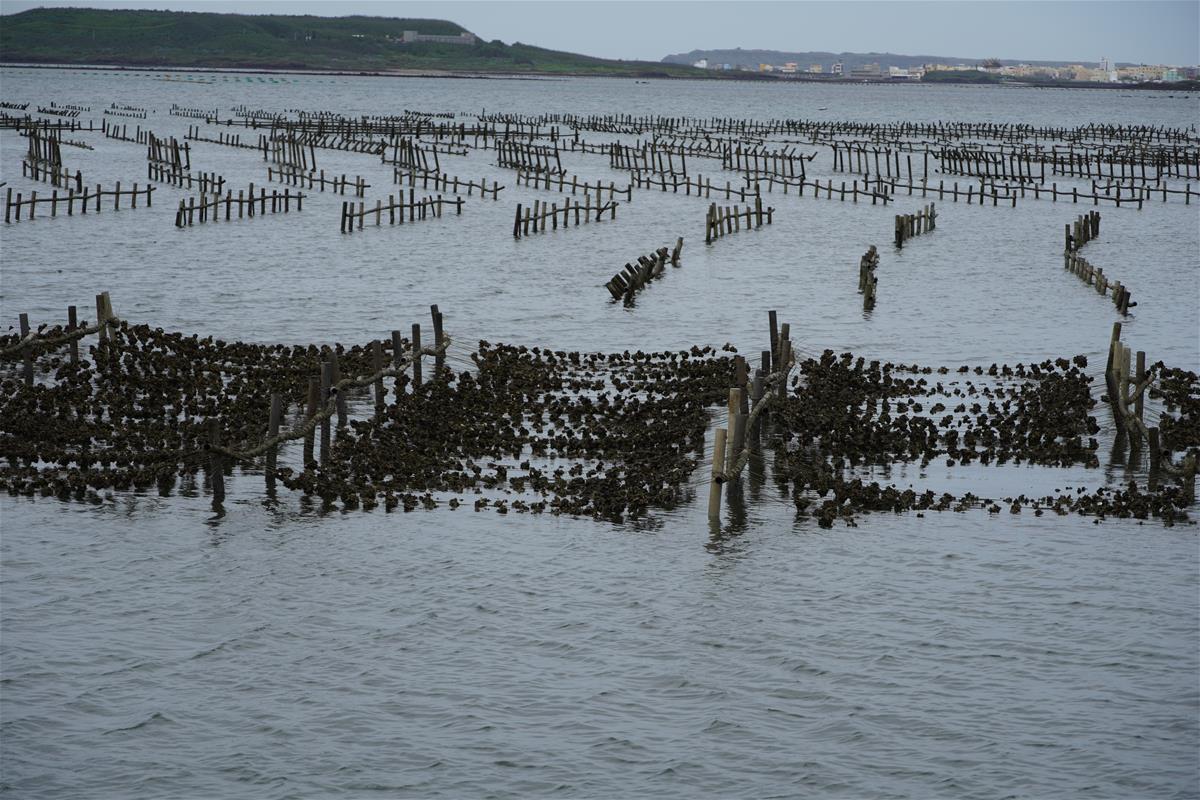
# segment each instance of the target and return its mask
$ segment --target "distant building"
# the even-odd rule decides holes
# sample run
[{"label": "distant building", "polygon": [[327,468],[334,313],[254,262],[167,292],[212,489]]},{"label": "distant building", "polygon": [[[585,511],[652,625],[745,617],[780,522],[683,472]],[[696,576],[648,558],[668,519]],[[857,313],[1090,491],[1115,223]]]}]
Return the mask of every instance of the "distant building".
[{"label": "distant building", "polygon": [[702,58],[693,63],[693,66],[702,69],[708,69],[708,61],[706,58]]},{"label": "distant building", "polygon": [[871,63],[859,66],[852,69],[850,75],[851,79],[865,79],[880,78],[882,74],[879,63]]},{"label": "distant building", "polygon": [[420,34],[419,32],[405,30],[401,36],[400,41],[405,44],[421,42],[464,45],[474,45],[477,40],[475,34],[464,32],[457,35],[434,35]]},{"label": "distant building", "polygon": [[758,66],[758,72],[771,72],[775,69],[773,65],[764,63],[760,63]]},{"label": "distant building", "polygon": [[1155,66],[1141,65],[1136,66],[1118,68],[1118,76],[1120,81],[1141,82],[1161,80],[1163,75],[1164,67],[1160,65]]},{"label": "distant building", "polygon": [[820,64],[813,64],[808,67],[808,73],[817,74],[821,74],[823,71],[823,66]]},{"label": "distant building", "polygon": [[1173,68],[1165,69],[1162,75],[1162,80],[1165,82],[1177,82],[1183,79],[1178,69]]},{"label": "distant building", "polygon": [[844,74],[843,70],[844,68],[842,62],[838,61],[832,65],[832,74],[837,76],[841,76]]},{"label": "distant building", "polygon": [[780,72],[790,74],[794,74],[798,72],[798,66],[797,62],[787,62],[780,68]]}]

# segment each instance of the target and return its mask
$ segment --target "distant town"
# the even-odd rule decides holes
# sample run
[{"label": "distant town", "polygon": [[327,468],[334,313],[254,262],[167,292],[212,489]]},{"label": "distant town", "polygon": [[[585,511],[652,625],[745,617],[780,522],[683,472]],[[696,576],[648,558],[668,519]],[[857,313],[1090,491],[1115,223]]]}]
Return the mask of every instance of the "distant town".
[{"label": "distant town", "polygon": [[937,74],[981,73],[1015,80],[1128,84],[1155,83],[1175,83],[1200,79],[1200,67],[1164,65],[1115,65],[1102,57],[1097,66],[1078,64],[1051,66],[1032,64],[1003,64],[997,59],[988,59],[975,63],[927,63],[920,66],[891,66],[877,62],[860,64],[847,69],[843,62],[803,64],[796,62],[744,64],[740,63],[716,62],[703,58],[692,62],[692,66],[702,69],[721,71],[772,73],[778,76],[811,79],[840,79],[874,81],[906,81],[937,80]]}]

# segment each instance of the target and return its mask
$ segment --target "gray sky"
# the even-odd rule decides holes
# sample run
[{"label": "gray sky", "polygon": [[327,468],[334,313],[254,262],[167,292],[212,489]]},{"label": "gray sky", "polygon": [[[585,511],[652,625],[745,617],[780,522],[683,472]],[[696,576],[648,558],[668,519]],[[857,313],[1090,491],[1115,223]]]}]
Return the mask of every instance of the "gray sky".
[{"label": "gray sky", "polygon": [[803,51],[864,52],[1038,60],[1097,61],[1103,56],[1112,61],[1190,65],[1200,64],[1200,0],[1052,0],[1047,2],[964,0],[944,2],[893,0],[757,2],[674,0],[635,2],[624,0],[523,0],[449,0],[406,2],[355,0],[220,0],[137,2],[107,2],[87,0],[0,0],[0,13],[13,13],[40,6],[161,9],[249,13],[304,14],[339,16],[354,14],[450,19],[488,40],[514,41],[608,58],[658,60],[671,52],[734,47]]}]

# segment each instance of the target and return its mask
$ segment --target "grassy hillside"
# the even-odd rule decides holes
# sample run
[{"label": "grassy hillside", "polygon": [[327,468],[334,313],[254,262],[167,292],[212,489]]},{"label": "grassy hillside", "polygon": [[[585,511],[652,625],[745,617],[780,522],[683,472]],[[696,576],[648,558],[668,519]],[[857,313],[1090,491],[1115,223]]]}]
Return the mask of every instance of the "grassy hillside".
[{"label": "grassy hillside", "polygon": [[324,69],[363,71],[414,69],[646,76],[705,76],[703,70],[651,62],[612,61],[497,40],[469,45],[398,42],[403,30],[415,30],[422,34],[456,35],[466,30],[450,21],[356,16],[336,17],[220,14],[216,13],[62,8],[32,10],[0,17],[0,62],[77,63],[189,67]]}]

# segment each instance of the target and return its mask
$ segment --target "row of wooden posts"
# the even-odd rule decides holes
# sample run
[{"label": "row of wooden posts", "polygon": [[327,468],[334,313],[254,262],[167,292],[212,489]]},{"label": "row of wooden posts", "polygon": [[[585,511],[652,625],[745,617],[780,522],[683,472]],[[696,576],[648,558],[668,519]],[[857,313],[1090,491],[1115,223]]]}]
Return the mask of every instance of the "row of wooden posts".
[{"label": "row of wooden posts", "polygon": [[1109,288],[1113,289],[1110,297],[1118,312],[1127,316],[1130,308],[1136,306],[1136,302],[1131,301],[1131,291],[1119,281],[1109,281],[1102,268],[1095,267],[1077,253],[1066,253],[1064,267],[1079,278],[1086,284],[1095,288],[1100,295],[1107,295]]},{"label": "row of wooden posts", "polygon": [[267,180],[281,182],[302,188],[315,189],[325,192],[327,185],[333,193],[345,195],[348,189],[355,197],[365,197],[365,190],[371,186],[362,176],[355,176],[352,181],[343,173],[340,177],[335,175],[327,178],[323,169],[318,171],[306,171],[296,167],[284,166],[267,166]]},{"label": "row of wooden posts", "polygon": [[[683,153],[659,150],[646,146],[637,148],[614,141],[609,147],[610,168],[672,176],[687,176],[686,158]],[[674,161],[678,157],[678,164]]]},{"label": "row of wooden posts", "polygon": [[199,141],[237,148],[261,151],[265,160],[269,151],[268,140],[266,134],[260,134],[258,140],[253,143],[243,143],[239,134],[229,133],[218,131],[216,137],[202,135],[202,127],[198,126],[189,126],[185,139],[192,141]]},{"label": "row of wooden posts", "polygon": [[[1165,177],[1200,177],[1193,162],[1162,150],[1133,150],[1115,151],[1110,148],[1076,150],[1072,147],[1061,152],[1056,145],[1047,151],[1039,146],[1022,143],[1009,148],[1001,143],[998,150],[989,150],[982,146],[943,146],[934,153],[939,162],[938,172],[994,177],[1044,183],[1046,179],[1046,165],[1051,165],[1050,174],[1072,177],[1122,179],[1156,182]],[[925,147],[926,173],[930,150]],[[899,176],[899,164],[897,151],[897,176]],[[1153,170],[1152,174],[1147,174],[1147,167]],[[1035,176],[1034,164],[1039,167]],[[1103,170],[1108,165],[1108,174]]]},{"label": "row of wooden posts", "polygon": [[60,164],[56,167],[38,162],[31,162],[27,159],[22,159],[22,176],[49,183],[54,186],[62,188],[70,188],[73,184],[77,191],[82,191],[83,179],[81,171],[76,170],[73,176],[69,170]]},{"label": "row of wooden posts", "polygon": [[557,189],[562,194],[568,187],[574,196],[580,189],[589,197],[593,195],[602,201],[606,194],[609,200],[613,200],[622,195],[628,203],[632,200],[632,184],[620,189],[612,180],[606,188],[599,179],[593,184],[587,181],[580,181],[577,175],[568,177],[565,173],[542,172],[538,173],[518,171],[516,182],[534,188],[549,190]]},{"label": "row of wooden posts", "polygon": [[423,146],[420,142],[413,138],[407,137],[399,137],[392,142],[392,159],[386,159],[386,152],[382,155],[383,162],[412,171],[421,171],[434,174],[441,174],[439,154],[436,148]]},{"label": "row of wooden posts", "polygon": [[624,299],[625,305],[631,305],[635,294],[640,291],[652,280],[661,276],[665,270],[665,266],[668,261],[674,266],[680,266],[680,259],[684,238],[679,237],[672,252],[663,246],[649,256],[638,256],[636,265],[627,262],[622,271],[617,273],[605,285],[615,301]]},{"label": "row of wooden posts", "polygon": [[970,184],[960,187],[957,181],[948,186],[944,180],[939,180],[936,186],[927,181],[905,184],[894,179],[888,180],[877,176],[866,178],[860,190],[858,180],[849,185],[844,180],[838,188],[830,178],[824,186],[819,179],[813,181],[748,175],[743,177],[747,186],[757,183],[770,192],[778,185],[787,193],[790,188],[798,188],[802,197],[806,187],[811,187],[818,198],[823,193],[831,200],[836,193],[843,201],[849,194],[856,203],[860,194],[886,203],[905,189],[909,197],[918,194],[923,198],[935,193],[938,199],[963,200],[969,205],[973,204],[984,205],[989,199],[994,207],[1003,203],[1015,208],[1018,199],[1047,197],[1055,202],[1069,200],[1074,203],[1091,201],[1093,205],[1111,201],[1118,208],[1122,203],[1139,207],[1155,193],[1163,192],[1164,202],[1167,195],[1181,195],[1189,205],[1191,196],[1200,197],[1200,192],[1192,191],[1189,183],[1182,189],[1147,188],[1134,191],[1118,186],[1116,195],[1110,193],[1110,187],[1093,186],[1092,192],[1082,191],[1077,187],[1059,189],[1055,183],[1048,187],[988,183],[981,179],[980,185]]},{"label": "row of wooden posts", "polygon": [[879,256],[876,246],[872,245],[860,259],[858,292],[863,295],[863,310],[871,310],[875,307],[878,280],[875,272],[879,264]]},{"label": "row of wooden posts", "polygon": [[776,186],[782,187],[783,193],[788,194],[790,188],[797,188],[799,196],[804,196],[806,188],[811,188],[813,198],[820,199],[823,193],[826,199],[832,200],[836,194],[843,203],[848,196],[857,204],[860,196],[871,199],[872,206],[881,202],[886,205],[891,199],[886,186],[877,184],[874,189],[865,181],[861,184],[856,180],[848,187],[845,181],[836,187],[832,179],[828,179],[826,185],[822,186],[820,179],[808,180],[800,178],[784,178],[772,176],[761,177],[747,174],[742,177],[746,187],[754,186],[757,194],[765,187],[767,192],[773,192]]},{"label": "row of wooden posts", "polygon": [[1081,215],[1072,223],[1065,226],[1064,268],[1081,279],[1086,284],[1095,288],[1100,295],[1107,295],[1111,286],[1112,292],[1110,296],[1119,313],[1128,315],[1129,309],[1138,303],[1131,301],[1131,291],[1119,281],[1110,281],[1101,268],[1095,267],[1086,259],[1079,255],[1079,249],[1099,235],[1101,218],[1099,212],[1092,211],[1085,215]]},{"label": "row of wooden posts", "polygon": [[184,107],[177,104],[173,103],[168,112],[169,115],[184,117],[205,119],[209,117],[216,117],[218,109],[203,109],[192,107]]},{"label": "row of wooden posts", "polygon": [[340,432],[350,424],[346,397],[350,389],[372,386],[374,391],[374,416],[377,421],[386,413],[385,377],[392,376],[399,382],[401,376],[410,366],[414,392],[423,385],[422,356],[431,354],[435,359],[434,380],[441,380],[450,338],[444,333],[444,318],[437,305],[431,305],[435,346],[423,349],[420,323],[413,323],[407,359],[399,329],[391,332],[392,363],[390,369],[385,364],[383,341],[375,340],[371,344],[373,374],[359,378],[341,377],[334,352],[327,350],[319,375],[309,379],[303,421],[290,431],[280,432],[282,419],[287,410],[280,394],[271,394],[266,441],[244,451],[235,451],[223,446],[219,421],[214,417],[209,423],[208,473],[211,477],[212,501],[214,509],[219,509],[225,498],[224,470],[227,458],[247,462],[261,455],[265,457],[265,480],[268,493],[274,493],[276,486],[276,472],[279,446],[288,441],[303,439],[302,463],[307,465],[316,460],[322,466],[328,465],[331,457],[333,417],[337,417],[336,426]]},{"label": "row of wooden posts", "polygon": [[116,107],[103,110],[103,116],[109,116],[147,119],[148,112],[144,109],[138,109],[131,107]]},{"label": "row of wooden posts", "polygon": [[316,148],[373,155],[382,155],[386,149],[386,142],[370,139],[355,139],[333,134],[320,134],[309,132],[290,132],[289,137],[294,138],[311,147]]},{"label": "row of wooden posts", "polygon": [[[332,419],[336,414],[339,431],[349,425],[346,397],[349,389],[374,385],[374,416],[379,420],[386,411],[385,376],[394,376],[398,380],[407,367],[411,367],[413,389],[419,389],[423,385],[422,355],[434,357],[434,380],[443,377],[449,340],[444,331],[444,318],[436,304],[431,309],[435,347],[422,348],[421,324],[413,324],[407,359],[399,329],[391,332],[392,367],[386,370],[381,340],[372,341],[373,374],[360,379],[342,380],[333,351],[327,350],[320,375],[309,380],[307,402],[303,420],[295,429],[281,434],[280,429],[285,409],[281,394],[271,394],[268,424],[268,439],[247,451],[235,451],[223,445],[219,421],[215,416],[209,422],[208,465],[214,507],[219,507],[225,498],[224,472],[227,459],[247,461],[264,454],[267,490],[275,490],[278,447],[287,441],[303,438],[303,464],[313,462],[319,424],[319,464],[328,465],[332,449]],[[97,333],[102,343],[110,338],[109,327],[117,321],[108,291],[96,295],[97,324],[80,326],[76,305],[68,306],[68,323],[62,336],[49,340],[31,331],[29,317],[26,313],[19,314],[20,340],[5,352],[20,350],[22,358],[22,382],[32,388],[35,378],[35,351],[40,348],[67,346],[69,363],[79,364],[79,339]]]},{"label": "row of wooden posts", "polygon": [[105,137],[114,140],[135,143],[141,145],[147,144],[152,133],[149,129],[143,129],[139,126],[135,126],[135,131],[133,137],[129,136],[127,124],[118,125],[116,124],[109,125],[107,119],[103,120],[102,131]]},{"label": "row of wooden posts", "polygon": [[935,204],[930,203],[915,214],[901,215],[895,215],[895,244],[897,248],[902,248],[905,242],[909,239],[935,229],[937,216]]},{"label": "row of wooden posts", "polygon": [[85,123],[77,119],[48,120],[36,119],[27,114],[23,116],[18,116],[0,112],[0,129],[14,129],[26,131],[35,126],[47,131],[92,132],[100,129],[91,119]]},{"label": "row of wooden posts", "polygon": [[150,161],[148,165],[148,178],[153,180],[188,189],[198,188],[201,193],[208,194],[219,194],[224,191],[225,179],[215,173],[206,173],[194,174],[179,167],[160,162]]},{"label": "row of wooden posts", "polygon": [[343,201],[341,213],[341,233],[352,233],[355,229],[362,230],[367,217],[374,215],[376,226],[381,226],[385,212],[390,225],[404,224],[406,211],[410,222],[424,219],[441,217],[446,206],[452,207],[457,215],[461,215],[464,201],[460,196],[448,200],[440,195],[416,199],[414,190],[410,189],[408,203],[404,202],[402,190],[398,202],[395,195],[390,195],[386,205],[378,199],[374,208],[366,207],[363,201],[358,202],[356,210],[354,201]]},{"label": "row of wooden posts", "polygon": [[481,178],[478,183],[467,180],[462,180],[455,176],[413,170],[399,167],[395,167],[393,176],[396,183],[402,186],[406,183],[410,187],[415,188],[419,182],[422,188],[428,190],[432,181],[434,190],[448,191],[459,195],[464,189],[468,197],[472,195],[474,191],[478,191],[481,197],[485,198],[490,194],[493,200],[498,200],[498,193],[506,187],[500,185],[494,180],[490,188],[486,178]]},{"label": "row of wooden posts", "polygon": [[[633,184],[636,188],[649,189],[658,188],[665,193],[669,187],[673,193],[678,193],[679,188],[684,188],[685,194],[690,196],[694,188],[697,197],[711,198],[714,189],[711,179],[698,175],[693,178],[645,173],[636,170],[631,173]],[[760,194],[757,183],[752,190],[747,177],[747,187],[735,189],[730,181],[726,181],[724,188],[717,184],[716,191],[719,197],[723,191],[726,200],[736,197],[743,201]]]},{"label": "row of wooden posts", "polygon": [[764,209],[761,196],[755,195],[753,205],[740,209],[736,206],[719,206],[715,203],[710,204],[706,217],[705,243],[710,244],[716,239],[742,229],[743,218],[747,229],[773,223],[773,206]]},{"label": "row of wooden posts", "polygon": [[434,122],[439,115],[418,114],[346,117],[325,112],[314,114],[299,112],[301,120],[288,120],[276,111],[234,112],[244,119],[209,120],[215,124],[251,127],[286,127],[293,130],[314,130],[344,134],[381,134],[444,135],[460,139],[470,135],[504,139],[561,138],[570,135],[556,125],[568,126],[575,131],[584,130],[637,135],[650,134],[699,137],[722,135],[759,138],[778,135],[811,137],[818,144],[830,138],[867,137],[873,142],[893,142],[902,139],[993,139],[1016,142],[1027,140],[1063,141],[1080,148],[1084,142],[1135,144],[1141,147],[1169,147],[1178,152],[1180,142],[1185,148],[1195,140],[1191,128],[1142,125],[1090,125],[1073,127],[1036,126],[1021,124],[941,121],[926,123],[907,122],[873,123],[830,120],[783,119],[756,121],[739,118],[697,118],[650,115],[602,114],[583,115],[563,114],[524,115],[481,111],[476,124]]},{"label": "row of wooden posts", "polygon": [[618,203],[614,201],[592,205],[587,203],[576,203],[572,206],[570,198],[564,198],[563,205],[560,209],[557,203],[546,203],[535,199],[532,207],[524,207],[521,203],[517,203],[513,229],[513,237],[519,239],[532,233],[543,232],[549,228],[555,230],[559,227],[559,218],[561,214],[563,227],[568,227],[573,212],[575,226],[581,224],[581,213],[585,224],[591,221],[594,213],[596,223],[602,221],[604,213],[609,213],[609,219],[615,219]]},{"label": "row of wooden posts", "polygon": [[22,357],[22,380],[27,387],[32,387],[35,379],[34,363],[37,349],[67,345],[69,363],[76,366],[79,362],[79,340],[85,336],[98,333],[102,342],[107,340],[109,325],[116,321],[108,291],[95,295],[95,300],[98,322],[93,326],[80,326],[76,305],[68,305],[68,323],[61,336],[49,340],[31,330],[28,314],[24,313],[19,314],[19,340],[16,344],[5,349],[5,355],[19,350]]},{"label": "row of wooden posts", "polygon": [[1189,503],[1194,500],[1197,460],[1195,452],[1185,457],[1180,464],[1175,464],[1171,457],[1172,443],[1162,441],[1158,426],[1148,427],[1145,423],[1145,393],[1154,380],[1153,369],[1147,370],[1145,351],[1131,352],[1130,348],[1121,343],[1122,322],[1114,322],[1112,331],[1105,373],[1107,395],[1118,430],[1118,436],[1127,437],[1132,456],[1139,451],[1144,439],[1148,447],[1150,458],[1150,482],[1153,487],[1163,472],[1179,479],[1184,499]]},{"label": "row of wooden posts", "polygon": [[[723,168],[757,176],[770,176],[805,179],[805,157],[794,153],[789,149],[771,151],[762,146],[745,149],[740,144],[727,147],[722,162]],[[797,163],[800,167],[798,176],[796,172]]]},{"label": "row of wooden posts", "polygon": [[185,171],[190,170],[190,143],[185,142],[181,144],[175,137],[159,138],[152,133],[148,133],[147,140],[147,161],[157,163]]},{"label": "row of wooden posts", "polygon": [[1086,214],[1078,216],[1073,224],[1065,224],[1065,231],[1064,252],[1069,253],[1077,251],[1084,245],[1099,235],[1101,217],[1099,211],[1091,211]]},{"label": "row of wooden posts", "polygon": [[1092,194],[1098,194],[1103,191],[1103,196],[1112,198],[1118,207],[1123,202],[1130,203],[1142,200],[1149,201],[1156,195],[1161,195],[1161,202],[1167,202],[1169,195],[1182,195],[1186,204],[1190,204],[1190,196],[1195,195],[1200,197],[1200,192],[1191,192],[1190,184],[1186,184],[1184,189],[1170,188],[1166,181],[1159,181],[1154,185],[1144,184],[1140,185],[1115,183],[1111,182],[1102,185],[1092,181]]},{"label": "row of wooden posts", "polygon": [[772,310],[769,314],[771,349],[761,353],[761,364],[750,380],[748,364],[742,355],[734,357],[735,375],[729,392],[727,427],[717,427],[714,433],[708,515],[711,524],[719,524],[723,489],[727,483],[732,491],[737,487],[740,474],[761,445],[762,417],[772,403],[781,401],[786,397],[788,377],[794,364],[794,356],[790,335],[790,326],[786,323],[777,328],[777,313]]},{"label": "row of wooden posts", "polygon": [[139,189],[138,184],[134,183],[132,189],[122,190],[119,181],[112,190],[103,190],[99,183],[91,193],[86,186],[80,194],[73,189],[68,190],[65,196],[60,196],[59,190],[54,190],[49,197],[44,196],[39,198],[36,191],[30,193],[30,197],[26,199],[18,192],[14,201],[12,187],[7,187],[5,199],[5,223],[21,221],[23,207],[28,209],[27,220],[34,220],[38,205],[49,206],[51,218],[57,216],[60,204],[65,205],[68,217],[73,215],[77,204],[81,214],[86,214],[91,206],[96,213],[102,210],[102,198],[111,197],[113,200],[112,210],[120,210],[122,198],[128,199],[130,208],[138,208],[138,198],[143,198],[147,207],[152,206],[152,194],[155,188],[152,184]]},{"label": "row of wooden posts", "polygon": [[533,145],[515,141],[506,141],[496,140],[495,145],[498,166],[516,169],[528,173],[542,173],[561,174],[565,173],[560,161],[558,149],[539,145]]},{"label": "row of wooden posts", "polygon": [[62,166],[62,161],[60,145],[60,135],[58,131],[43,125],[30,125],[26,131],[27,147],[26,160],[33,164],[58,168]]},{"label": "row of wooden posts", "polygon": [[293,137],[286,138],[270,138],[270,160],[281,167],[302,172],[309,172],[316,169],[315,147],[310,143],[305,143]]},{"label": "row of wooden posts", "polygon": [[181,228],[204,222],[215,222],[221,220],[221,207],[224,206],[224,221],[231,221],[235,207],[237,218],[261,216],[270,213],[289,213],[294,200],[297,212],[302,210],[303,194],[286,189],[282,192],[272,189],[269,195],[265,188],[260,188],[260,193],[256,198],[253,182],[247,190],[239,190],[236,198],[230,189],[222,198],[218,193],[211,196],[202,193],[199,198],[193,197],[180,200],[175,219],[175,226]]}]

